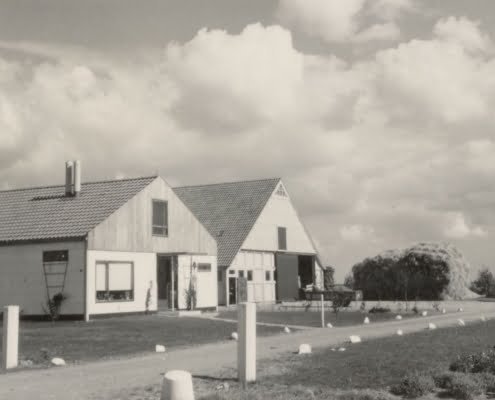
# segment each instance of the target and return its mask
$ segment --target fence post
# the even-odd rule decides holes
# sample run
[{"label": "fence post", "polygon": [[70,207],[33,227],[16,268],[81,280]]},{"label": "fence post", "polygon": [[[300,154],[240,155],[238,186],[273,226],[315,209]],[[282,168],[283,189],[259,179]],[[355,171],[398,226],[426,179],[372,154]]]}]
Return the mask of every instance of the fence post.
[{"label": "fence post", "polygon": [[246,387],[248,382],[254,382],[256,379],[256,307],[255,303],[246,302],[238,304],[238,355],[238,378],[244,388]]},{"label": "fence post", "polygon": [[325,326],[325,322],[324,305],[324,294],[321,294],[321,327],[324,328]]},{"label": "fence post", "polygon": [[10,305],[3,308],[3,332],[2,351],[3,355],[2,360],[2,367],[5,369],[17,368],[18,364],[18,359],[19,313],[19,306]]}]

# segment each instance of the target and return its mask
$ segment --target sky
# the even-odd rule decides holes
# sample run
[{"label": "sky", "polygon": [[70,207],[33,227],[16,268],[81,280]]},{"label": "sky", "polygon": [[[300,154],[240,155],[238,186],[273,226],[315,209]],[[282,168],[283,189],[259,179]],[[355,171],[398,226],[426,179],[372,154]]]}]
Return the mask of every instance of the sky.
[{"label": "sky", "polygon": [[0,189],[64,183],[64,160],[81,159],[84,181],[160,174],[173,186],[281,176],[298,211],[327,265],[334,265],[340,282],[355,263],[384,250],[408,246],[421,241],[452,242],[476,268],[494,265],[495,217],[495,52],[495,3],[491,0],[200,0],[86,0],[81,2],[60,0],[5,0],[0,3]]}]

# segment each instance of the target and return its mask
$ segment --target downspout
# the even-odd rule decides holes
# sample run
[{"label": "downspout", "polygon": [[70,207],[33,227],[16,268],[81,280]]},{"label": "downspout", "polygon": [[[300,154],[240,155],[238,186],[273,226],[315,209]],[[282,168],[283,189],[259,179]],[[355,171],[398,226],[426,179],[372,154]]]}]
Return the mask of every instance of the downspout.
[{"label": "downspout", "polygon": [[84,241],[85,245],[84,258],[84,321],[87,322],[89,321],[89,312],[88,301],[89,297],[88,292],[88,267],[87,263],[88,257],[88,236],[85,236]]}]

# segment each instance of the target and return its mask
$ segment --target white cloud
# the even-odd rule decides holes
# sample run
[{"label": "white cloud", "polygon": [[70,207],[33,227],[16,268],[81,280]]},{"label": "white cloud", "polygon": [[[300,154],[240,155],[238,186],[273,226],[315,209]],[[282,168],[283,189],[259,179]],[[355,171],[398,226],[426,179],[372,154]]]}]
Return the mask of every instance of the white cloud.
[{"label": "white cloud", "polygon": [[283,21],[289,24],[297,27],[310,36],[320,37],[328,41],[346,41],[353,37],[358,28],[356,18],[358,14],[364,6],[366,0],[348,0],[344,1],[336,0],[280,0],[277,13],[279,18]]},{"label": "white cloud", "polygon": [[360,225],[358,223],[353,225],[344,225],[340,230],[340,234],[343,239],[347,241],[357,241],[362,240],[374,234],[374,230],[372,227]]},{"label": "white cloud", "polygon": [[[344,1],[338,0],[279,0],[277,12],[277,16],[283,23],[296,28],[310,36],[320,38],[328,42],[353,42],[384,41],[397,40],[400,36],[400,30],[395,22],[402,13],[411,11],[415,8],[411,0],[348,0]],[[380,23],[366,23],[369,15],[384,22]]]},{"label": "white cloud", "polygon": [[450,17],[441,19],[436,24],[434,28],[434,32],[437,37],[443,40],[456,43],[463,46],[466,50],[471,51],[490,52],[493,48],[493,44],[489,35],[481,32],[479,21],[473,21],[465,17],[461,17],[457,18],[452,16]]},{"label": "white cloud", "polygon": [[466,238],[471,236],[478,237],[482,236],[486,236],[486,231],[482,228],[478,226],[468,226],[464,216],[462,213],[454,212],[456,213],[451,213],[448,217],[448,224],[444,231],[445,236],[449,238],[460,239]]}]

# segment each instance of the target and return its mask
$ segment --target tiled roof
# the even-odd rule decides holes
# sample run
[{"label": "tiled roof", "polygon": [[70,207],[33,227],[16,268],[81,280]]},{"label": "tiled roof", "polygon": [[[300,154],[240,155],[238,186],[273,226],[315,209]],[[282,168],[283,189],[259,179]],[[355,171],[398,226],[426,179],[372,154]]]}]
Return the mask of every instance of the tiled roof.
[{"label": "tiled roof", "polygon": [[218,265],[226,267],[230,265],[280,180],[279,178],[261,180],[214,184],[197,186],[178,187],[173,189],[179,197],[217,241],[218,251]]},{"label": "tiled roof", "polygon": [[12,242],[38,240],[61,239],[83,237],[90,231],[153,181],[156,177],[139,178],[85,183],[81,184],[81,191],[78,196],[70,197],[65,196],[65,185],[0,191],[0,242]]}]

